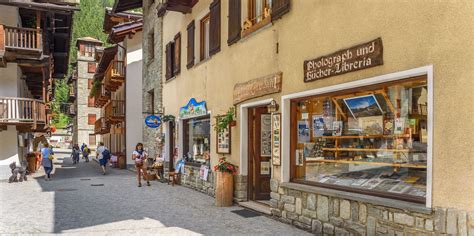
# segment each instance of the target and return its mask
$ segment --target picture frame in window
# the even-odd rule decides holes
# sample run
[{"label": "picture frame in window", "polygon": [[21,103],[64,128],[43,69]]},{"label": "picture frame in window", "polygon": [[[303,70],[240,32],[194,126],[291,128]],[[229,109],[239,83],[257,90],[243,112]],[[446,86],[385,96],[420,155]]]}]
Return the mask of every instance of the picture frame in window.
[{"label": "picture frame in window", "polygon": [[376,98],[373,94],[369,95],[366,95],[347,98],[343,98],[344,102],[348,108],[354,118],[374,116],[382,116],[384,112]]},{"label": "picture frame in window", "polygon": [[[230,124],[226,129],[221,132],[217,132],[216,135],[216,149],[218,154],[231,154],[231,131]],[[217,117],[217,119],[220,119],[222,117]]]},{"label": "picture frame in window", "polygon": [[271,114],[263,114],[261,115],[260,136],[261,136],[260,155],[262,157],[271,157],[272,155],[272,129],[271,122],[272,124],[271,118],[272,120]]},{"label": "picture frame in window", "polygon": [[271,146],[272,154],[272,164],[277,166],[281,165],[281,114],[279,113],[273,113],[272,116],[272,125],[271,123],[272,131],[272,148]]}]

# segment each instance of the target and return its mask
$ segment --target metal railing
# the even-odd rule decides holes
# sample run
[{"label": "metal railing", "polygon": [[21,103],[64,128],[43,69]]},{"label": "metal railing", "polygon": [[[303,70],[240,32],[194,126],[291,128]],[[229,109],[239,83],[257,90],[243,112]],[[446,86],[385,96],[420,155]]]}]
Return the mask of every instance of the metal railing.
[{"label": "metal railing", "polygon": [[[6,26],[4,25],[0,25],[0,37],[3,36],[3,41],[3,45],[0,45],[0,49],[4,46],[4,48],[20,49],[35,50],[42,50],[42,30],[40,29],[23,28]],[[0,40],[0,44],[2,43],[2,40]]]},{"label": "metal railing", "polygon": [[46,123],[46,113],[45,106],[44,102],[38,100],[25,98],[0,97],[0,123]]}]

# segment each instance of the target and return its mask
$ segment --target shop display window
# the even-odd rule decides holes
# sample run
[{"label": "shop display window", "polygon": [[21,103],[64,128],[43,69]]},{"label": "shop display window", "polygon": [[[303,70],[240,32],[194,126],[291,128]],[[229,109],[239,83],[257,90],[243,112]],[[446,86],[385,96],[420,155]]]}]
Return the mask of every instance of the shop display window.
[{"label": "shop display window", "polygon": [[427,168],[427,122],[429,118],[427,114],[427,81],[425,76],[387,83],[299,99],[291,100],[292,137],[291,142],[291,171],[292,181],[342,190],[393,198],[415,202],[424,203],[426,196]]},{"label": "shop display window", "polygon": [[183,129],[184,149],[183,157],[187,164],[195,164],[200,165],[205,164],[210,165],[209,159],[210,145],[210,116],[204,116],[206,117],[195,118],[183,120]]}]

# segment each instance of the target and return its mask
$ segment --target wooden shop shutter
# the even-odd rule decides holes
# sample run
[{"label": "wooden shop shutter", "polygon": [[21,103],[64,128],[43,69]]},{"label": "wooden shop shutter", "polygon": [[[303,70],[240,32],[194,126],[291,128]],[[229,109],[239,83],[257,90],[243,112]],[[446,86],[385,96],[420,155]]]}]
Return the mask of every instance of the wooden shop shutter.
[{"label": "wooden shop shutter", "polygon": [[173,75],[175,76],[179,74],[180,73],[181,61],[181,33],[179,33],[174,37],[174,41],[173,46],[174,44],[173,53]]},{"label": "wooden shop shutter", "polygon": [[195,28],[194,19],[187,27],[187,67],[188,69],[192,67],[193,67],[195,59],[194,53],[195,47],[194,49],[195,33]]},{"label": "wooden shop shutter", "polygon": [[241,30],[241,0],[229,0],[229,12],[228,33],[228,38],[227,42],[229,46],[236,42],[240,39],[241,35],[240,36]]},{"label": "wooden shop shutter", "polygon": [[290,10],[290,0],[273,0],[272,3],[272,9],[271,13],[272,21],[276,20],[280,18]]},{"label": "wooden shop shutter", "polygon": [[172,78],[173,69],[172,66],[172,57],[173,53],[172,48],[172,44],[170,41],[166,46],[165,52],[166,56],[166,76],[165,74],[166,80],[169,80],[171,78]]},{"label": "wooden shop shutter", "polygon": [[209,51],[209,55],[213,55],[219,52],[220,50],[220,31],[221,33],[220,26],[220,15],[221,17],[220,10],[220,0],[215,0],[211,3],[210,8],[210,34]]}]

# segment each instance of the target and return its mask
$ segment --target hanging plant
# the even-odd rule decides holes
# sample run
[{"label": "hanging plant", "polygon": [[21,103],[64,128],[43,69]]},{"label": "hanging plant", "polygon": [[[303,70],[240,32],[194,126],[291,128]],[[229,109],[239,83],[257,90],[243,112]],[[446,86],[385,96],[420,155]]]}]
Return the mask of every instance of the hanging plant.
[{"label": "hanging plant", "polygon": [[162,121],[164,122],[173,121],[175,120],[175,116],[171,115],[165,115],[162,117]]},{"label": "hanging plant", "polygon": [[230,126],[235,126],[235,122],[234,117],[235,113],[235,109],[234,107],[230,107],[226,114],[224,116],[220,116],[216,117],[216,124],[214,125],[214,129],[217,133],[221,133],[222,132]]},{"label": "hanging plant", "polygon": [[101,82],[97,80],[94,80],[90,91],[89,97],[95,97],[96,93],[99,92],[99,88],[101,84]]}]

